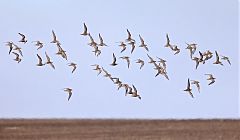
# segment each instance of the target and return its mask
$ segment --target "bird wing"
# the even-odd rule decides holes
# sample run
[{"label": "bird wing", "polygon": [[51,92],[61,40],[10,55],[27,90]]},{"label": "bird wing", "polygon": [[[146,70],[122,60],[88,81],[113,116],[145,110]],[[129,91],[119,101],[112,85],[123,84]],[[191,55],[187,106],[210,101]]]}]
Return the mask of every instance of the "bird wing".
[{"label": "bird wing", "polygon": [[116,63],[116,58],[114,52],[113,55],[113,63]]},{"label": "bird wing", "polygon": [[46,52],[45,53],[48,63],[49,62],[51,61],[49,56],[48,56]]},{"label": "bird wing", "polygon": [[25,35],[21,33],[18,33],[22,38],[23,41],[25,39]]},{"label": "bird wing", "polygon": [[144,45],[144,41],[140,34],[139,33],[139,37],[142,45],[143,43]]},{"label": "bird wing", "polygon": [[129,30],[127,28],[128,38],[129,40],[131,38],[131,34]]},{"label": "bird wing", "polygon": [[100,45],[101,44],[103,43],[103,39],[100,34],[99,32]]},{"label": "bird wing", "polygon": [[53,30],[52,29],[53,40],[56,41],[57,39],[55,34]]},{"label": "bird wing", "polygon": [[38,60],[39,58],[39,63],[42,63],[42,59],[37,53]]}]

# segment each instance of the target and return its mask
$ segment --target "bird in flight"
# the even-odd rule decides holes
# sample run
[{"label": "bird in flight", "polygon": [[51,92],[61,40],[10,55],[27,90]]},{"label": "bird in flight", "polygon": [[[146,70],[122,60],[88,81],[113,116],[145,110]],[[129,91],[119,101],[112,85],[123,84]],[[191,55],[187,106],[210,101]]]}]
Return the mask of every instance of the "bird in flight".
[{"label": "bird in flight", "polygon": [[136,42],[134,41],[136,40],[132,39],[130,31],[127,29],[128,37],[126,40],[126,42]]},{"label": "bird in flight", "polygon": [[23,58],[23,54],[21,48],[17,46],[17,45],[13,43],[13,46],[16,48],[12,49],[18,51],[18,52]]},{"label": "bird in flight", "polygon": [[49,43],[60,43],[57,39],[56,35],[53,29],[52,32],[53,40]]},{"label": "bird in flight", "polygon": [[214,78],[212,74],[204,74],[208,76],[207,80],[211,81],[210,82],[210,83],[207,84],[210,85],[214,83],[216,78]]},{"label": "bird in flight", "polygon": [[215,52],[216,57],[216,61],[212,64],[219,64],[223,66],[222,62],[221,62],[218,54],[216,50]]},{"label": "bird in flight", "polygon": [[12,52],[16,57],[14,60],[18,62],[19,63],[20,63],[22,59],[20,57],[18,53],[14,52]]},{"label": "bird in flight", "polygon": [[229,57],[225,56],[221,56],[221,59],[227,61],[229,64],[230,66],[231,64]]},{"label": "bird in flight", "polygon": [[39,55],[38,53],[37,56],[39,60],[38,64],[36,65],[39,66],[43,66],[46,65],[42,63],[42,59]]},{"label": "bird in flight", "polygon": [[171,48],[170,40],[168,34],[166,34],[167,41],[165,46],[163,47],[170,47]]},{"label": "bird in flight", "polygon": [[99,42],[98,46],[107,46],[104,42],[102,37],[101,36],[99,32],[99,34],[100,44]]},{"label": "bird in flight", "polygon": [[140,65],[140,70],[144,65],[144,61],[140,59],[137,59],[136,62],[137,63],[141,64]]},{"label": "bird in flight", "polygon": [[54,70],[55,68],[55,67],[53,63],[47,53],[46,51],[45,54],[45,55],[47,59],[47,62],[44,64],[49,64]]},{"label": "bird in flight", "polygon": [[73,63],[68,63],[68,66],[73,67],[72,72],[73,73],[76,69],[77,68],[77,64],[72,62]]},{"label": "bird in flight", "polygon": [[10,54],[11,53],[13,49],[13,44],[15,44],[11,41],[7,42],[4,42],[7,44],[5,45],[9,47],[9,56]]},{"label": "bird in flight", "polygon": [[197,85],[195,86],[197,87],[199,94],[200,92],[200,82],[196,80],[191,80],[191,84]]},{"label": "bird in flight", "polygon": [[189,44],[190,43],[186,43],[187,45],[186,50],[187,48],[190,52],[190,56],[192,60],[192,56],[195,52],[197,47],[197,44],[193,43]]},{"label": "bird in flight", "polygon": [[173,49],[171,50],[175,52],[174,55],[178,54],[180,51],[180,50],[176,45],[172,45],[171,49]]},{"label": "bird in flight", "polygon": [[118,46],[122,47],[121,53],[126,50],[126,44],[124,42],[120,41],[119,43],[120,43]]},{"label": "bird in flight", "polygon": [[188,80],[187,87],[184,91],[188,92],[191,96],[193,99],[194,97],[191,91],[192,91],[191,87],[190,86],[190,81],[188,77]]},{"label": "bird in flight", "polygon": [[86,24],[84,22],[84,30],[82,34],[80,35],[86,36],[90,34],[88,33]]},{"label": "bird in flight", "polygon": [[72,89],[70,88],[64,88],[63,90],[68,93],[68,101],[69,101],[72,95]]},{"label": "bird in flight", "polygon": [[43,48],[43,43],[39,41],[33,41],[31,42],[34,43],[35,42],[35,46],[39,47],[36,49],[38,50],[40,49]]},{"label": "bird in flight", "polygon": [[127,44],[130,44],[132,47],[131,52],[132,54],[135,48],[135,42],[132,41]]},{"label": "bird in flight", "polygon": [[134,90],[130,92],[130,93],[132,97],[136,97],[140,99],[141,101],[141,96],[139,95],[137,90],[135,86],[133,85],[132,84],[133,89]]},{"label": "bird in flight", "polygon": [[140,42],[141,40],[141,45],[138,47],[142,47],[145,48],[148,52],[149,50],[143,39],[139,33]]},{"label": "bird in flight", "polygon": [[21,40],[18,42],[23,42],[25,44],[27,41],[25,35],[21,33],[17,33],[22,37]]},{"label": "bird in flight", "polygon": [[98,71],[98,76],[102,71],[102,70],[98,64],[95,64],[90,66],[94,66],[96,67],[92,70]]},{"label": "bird in flight", "polygon": [[128,67],[129,69],[130,63],[130,58],[127,56],[122,56],[124,57],[119,57],[122,59],[127,61]]},{"label": "bird in flight", "polygon": [[113,62],[109,65],[116,66],[117,65],[116,60],[115,54],[113,52]]}]

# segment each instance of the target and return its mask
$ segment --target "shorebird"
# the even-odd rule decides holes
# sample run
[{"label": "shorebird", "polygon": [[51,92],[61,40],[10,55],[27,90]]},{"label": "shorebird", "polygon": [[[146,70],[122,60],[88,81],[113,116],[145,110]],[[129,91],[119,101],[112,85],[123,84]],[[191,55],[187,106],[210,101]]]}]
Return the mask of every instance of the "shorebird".
[{"label": "shorebird", "polygon": [[200,82],[195,80],[191,80],[191,84],[195,84],[197,88],[199,93],[200,93]]},{"label": "shorebird", "polygon": [[53,63],[47,53],[46,51],[45,54],[45,55],[47,59],[47,62],[44,64],[49,64],[54,70],[55,68],[55,67]]},{"label": "shorebird", "polygon": [[166,34],[167,41],[165,46],[163,47],[170,47],[171,48],[170,40],[168,34]]},{"label": "shorebird", "polygon": [[80,35],[86,36],[90,34],[87,32],[87,27],[85,23],[84,24],[84,30],[82,34]]},{"label": "shorebird", "polygon": [[203,62],[203,65],[205,63],[204,60],[203,55],[201,51],[199,51],[199,54],[200,56],[198,60],[200,62],[198,63]]},{"label": "shorebird", "polygon": [[22,37],[21,40],[18,42],[23,42],[25,44],[27,41],[25,35],[21,33],[17,33]]},{"label": "shorebird", "polygon": [[18,51],[21,56],[23,57],[23,55],[20,47],[19,47],[15,44],[13,42],[13,46],[16,48],[12,49]]},{"label": "shorebird", "polygon": [[220,61],[219,56],[217,52],[218,51],[215,51],[216,59],[216,61],[212,64],[219,64],[223,66],[222,62]]},{"label": "shorebird", "polygon": [[204,52],[203,55],[205,58],[204,57],[204,62],[207,60],[211,59],[213,55],[214,54],[210,51],[208,50]]},{"label": "shorebird", "polygon": [[132,54],[135,48],[135,42],[132,41],[127,44],[130,44],[132,47],[131,52]]},{"label": "shorebird", "polygon": [[139,33],[140,42],[141,40],[141,45],[138,47],[142,47],[145,48],[148,52],[149,50],[143,39]]},{"label": "shorebird", "polygon": [[90,66],[94,66],[96,67],[92,70],[94,70],[98,71],[98,76],[102,71],[102,70],[98,64],[95,64]]},{"label": "shorebird", "polygon": [[156,62],[152,57],[147,54],[147,55],[150,60],[148,63],[155,63]]},{"label": "shorebird", "polygon": [[216,78],[214,78],[212,74],[204,74],[208,76],[207,80],[208,80],[211,82],[207,85],[210,85],[214,83]]},{"label": "shorebird", "polygon": [[138,61],[135,63],[140,63],[141,65],[140,66],[140,70],[144,65],[144,61],[140,59],[135,60]]},{"label": "shorebird", "polygon": [[93,47],[97,47],[97,44],[94,40],[90,33],[88,33],[88,35],[90,39],[90,43],[87,44],[91,46]]},{"label": "shorebird", "polygon": [[167,68],[166,64],[166,60],[165,60],[161,58],[157,57],[159,60],[158,62],[162,64],[163,67],[166,71],[166,66]]},{"label": "shorebird", "polygon": [[229,57],[225,56],[221,56],[221,59],[226,61],[230,64],[228,65],[231,65],[231,63],[229,59]]},{"label": "shorebird", "polygon": [[11,41],[7,42],[4,42],[7,44],[5,45],[9,47],[9,56],[10,54],[11,53],[13,49],[13,44],[15,44]]},{"label": "shorebird", "polygon": [[101,36],[99,32],[99,34],[100,44],[99,42],[98,46],[107,46],[104,42],[102,37]]},{"label": "shorebird", "polygon": [[55,54],[58,55],[63,56],[61,57],[67,60],[67,56],[66,51],[62,49],[61,44],[58,42],[57,41],[58,52]]},{"label": "shorebird", "polygon": [[[118,85],[122,83],[119,78],[110,78],[113,80],[114,84],[117,84]],[[115,80],[115,81],[114,82],[114,80]]]},{"label": "shorebird", "polygon": [[67,64],[69,65],[67,66],[73,67],[72,72],[72,73],[76,70],[77,66],[78,65],[72,62]]},{"label": "shorebird", "polygon": [[135,86],[133,84],[132,87],[133,85],[133,90],[131,96],[134,97],[138,97],[141,101],[141,96],[139,95],[137,90]]},{"label": "shorebird", "polygon": [[98,56],[101,54],[101,50],[97,47],[99,46],[93,46],[94,50],[95,51],[91,51],[94,52],[95,56],[99,57]]},{"label": "shorebird", "polygon": [[12,52],[16,57],[14,60],[18,62],[19,63],[20,63],[22,59],[20,58],[18,53]]},{"label": "shorebird", "polygon": [[109,65],[116,66],[117,65],[116,60],[115,54],[113,52],[113,62]]},{"label": "shorebird", "polygon": [[180,50],[176,45],[172,45],[171,48],[175,53],[173,54],[175,55],[179,53],[180,51]]},{"label": "shorebird", "polygon": [[38,66],[42,66],[46,65],[42,63],[42,59],[37,53],[37,56],[39,60],[38,64],[36,65]]},{"label": "shorebird", "polygon": [[191,96],[193,99],[194,97],[191,91],[192,91],[191,87],[190,86],[190,81],[188,77],[188,80],[187,87],[184,91],[188,92]]},{"label": "shorebird", "polygon": [[69,101],[72,95],[72,89],[70,88],[64,88],[63,90],[68,93],[69,97],[68,95],[68,101]]},{"label": "shorebird", "polygon": [[197,69],[199,65],[200,61],[199,63],[199,58],[197,57],[193,57],[192,60],[194,60],[196,62],[196,66],[195,69]]},{"label": "shorebird", "polygon": [[190,57],[192,58],[192,56],[195,52],[197,47],[197,44],[193,43],[190,44],[186,43],[187,45],[186,49],[189,49],[190,53]]},{"label": "shorebird", "polygon": [[130,31],[127,29],[128,37],[126,40],[126,42],[136,42],[134,41],[136,40],[132,39]]},{"label": "shorebird", "polygon": [[124,56],[119,58],[126,60],[128,65],[128,69],[130,65],[130,58],[128,56]]},{"label": "shorebird", "polygon": [[39,41],[32,41],[32,43],[36,42],[35,46],[39,47],[36,49],[38,50],[40,49],[43,48],[43,43]]},{"label": "shorebird", "polygon": [[111,74],[109,74],[102,66],[102,70],[105,74],[104,77],[108,77],[109,78],[114,82],[112,78]]},{"label": "shorebird", "polygon": [[122,42],[118,42],[120,43],[118,46],[122,47],[121,53],[126,50],[126,44],[125,43],[121,41]]},{"label": "shorebird", "polygon": [[59,41],[58,41],[55,33],[53,29],[52,32],[53,40],[49,43],[59,43]]}]

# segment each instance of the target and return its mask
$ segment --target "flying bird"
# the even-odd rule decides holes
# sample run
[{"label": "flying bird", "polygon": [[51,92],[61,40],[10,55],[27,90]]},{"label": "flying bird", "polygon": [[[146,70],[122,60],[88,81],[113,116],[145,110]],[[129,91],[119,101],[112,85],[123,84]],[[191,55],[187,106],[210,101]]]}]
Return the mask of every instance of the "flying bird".
[{"label": "flying bird", "polygon": [[13,46],[16,48],[12,49],[18,51],[18,52],[23,58],[23,54],[21,48],[17,46],[17,45],[13,43]]},{"label": "flying bird", "polygon": [[59,43],[59,41],[58,41],[55,33],[53,29],[52,32],[53,40],[49,43]]},{"label": "flying bird", "polygon": [[135,42],[132,41],[127,44],[130,44],[132,47],[131,52],[132,54],[135,48]]},{"label": "flying bird", "polygon": [[16,57],[14,60],[18,62],[19,63],[20,63],[22,59],[20,57],[18,53],[12,52]]},{"label": "flying bird", "polygon": [[63,90],[68,93],[69,97],[68,95],[68,101],[69,101],[72,95],[72,89],[70,88],[64,88]]},{"label": "flying bird", "polygon": [[214,78],[212,74],[204,74],[208,76],[207,80],[208,80],[211,82],[207,85],[210,85],[214,83],[216,78]]},{"label": "flying bird", "polygon": [[84,22],[84,30],[82,34],[80,35],[86,36],[90,34],[88,33],[86,24]]},{"label": "flying bird", "polygon": [[117,65],[116,60],[115,54],[113,52],[113,62],[109,65],[116,66]]},{"label": "flying bird", "polygon": [[188,80],[187,87],[184,91],[188,92],[191,96],[193,99],[194,97],[191,91],[192,91],[191,87],[190,86],[190,81],[188,77]]},{"label": "flying bird", "polygon": [[145,48],[148,52],[149,50],[143,39],[139,33],[140,42],[141,40],[141,45],[138,47],[142,47]]},{"label": "flying bird", "polygon": [[76,70],[77,66],[77,64],[73,63],[68,63],[68,66],[73,67],[72,72],[72,73]]},{"label": "flying bird", "polygon": [[10,52],[11,53],[13,49],[13,45],[14,43],[10,41],[8,42],[4,42],[7,44],[5,45],[9,47],[9,52],[8,52],[10,56]]},{"label": "flying bird", "polygon": [[176,45],[172,45],[171,49],[175,52],[174,55],[178,54],[180,51],[180,50]]},{"label": "flying bird", "polygon": [[98,46],[107,46],[104,42],[102,37],[101,36],[99,32],[99,34],[100,44],[99,42]]},{"label": "flying bird", "polygon": [[122,56],[124,57],[119,57],[122,59],[127,61],[128,67],[129,69],[130,63],[130,58],[127,56]]},{"label": "flying bird", "polygon": [[195,69],[197,69],[199,65],[200,62],[198,57],[193,57],[192,60],[194,60],[196,63]]},{"label": "flying bird", "polygon": [[47,62],[44,64],[49,64],[54,70],[55,68],[55,67],[53,63],[47,53],[46,51],[45,54],[45,55],[47,59]]},{"label": "flying bird", "polygon": [[127,29],[128,37],[126,40],[126,42],[136,42],[134,41],[136,40],[132,39],[130,31]]},{"label": "flying bird", "polygon": [[38,53],[37,56],[39,60],[38,64],[36,65],[39,66],[43,66],[46,65],[42,63],[42,59],[39,55]]},{"label": "flying bird", "polygon": [[215,52],[216,57],[216,61],[212,64],[219,64],[223,66],[222,62],[221,62],[218,54],[216,50]]},{"label": "flying bird", "polygon": [[225,56],[221,56],[221,59],[227,61],[229,64],[230,66],[231,64],[229,57]]},{"label": "flying bird", "polygon": [[170,47],[171,48],[170,40],[168,34],[166,34],[167,41],[165,46],[163,47]]},{"label": "flying bird", "polygon": [[39,41],[33,41],[31,42],[34,43],[35,42],[35,46],[39,47],[36,49],[38,50],[40,49],[43,48],[43,43]]},{"label": "flying bird", "polygon": [[126,44],[124,42],[120,42],[120,44],[118,46],[122,47],[121,53],[126,50]]},{"label": "flying bird", "polygon": [[27,41],[25,35],[21,33],[17,33],[22,37],[21,40],[18,42],[23,42],[25,44]]},{"label": "flying bird", "polygon": [[192,56],[195,52],[197,47],[197,44],[193,43],[190,44],[186,43],[187,45],[186,50],[187,48],[190,52],[190,56],[192,60]]},{"label": "flying bird", "polygon": [[102,71],[102,70],[98,64],[95,64],[90,66],[94,66],[96,67],[92,70],[94,70],[98,71],[98,76]]},{"label": "flying bird", "polygon": [[87,44],[91,46],[93,47],[97,47],[97,44],[94,40],[90,33],[88,33],[88,35],[90,39],[90,43]]},{"label": "flying bird", "polygon": [[140,70],[144,65],[144,61],[140,59],[137,59],[136,62],[137,63],[141,64],[140,65]]},{"label": "flying bird", "polygon": [[191,80],[191,84],[197,85],[195,86],[197,87],[199,94],[200,92],[200,82],[196,80]]},{"label": "flying bird", "polygon": [[133,85],[133,90],[131,96],[134,97],[138,97],[141,101],[141,96],[139,95],[137,90],[135,86],[133,84],[132,87]]}]

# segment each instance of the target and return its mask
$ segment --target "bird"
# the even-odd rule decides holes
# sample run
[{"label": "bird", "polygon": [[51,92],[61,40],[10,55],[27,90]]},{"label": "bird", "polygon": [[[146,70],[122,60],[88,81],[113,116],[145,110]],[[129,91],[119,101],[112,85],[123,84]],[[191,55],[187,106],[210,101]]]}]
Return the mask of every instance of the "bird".
[{"label": "bird", "polygon": [[152,57],[147,54],[147,55],[150,60],[148,63],[155,63],[156,62]]},{"label": "bird", "polygon": [[196,62],[196,66],[195,69],[197,69],[199,65],[200,61],[199,63],[199,58],[197,57],[193,57],[192,60],[194,60]]},{"label": "bird", "polygon": [[23,54],[21,48],[17,46],[17,45],[13,43],[13,46],[16,48],[12,49],[18,51],[21,56],[23,57]]},{"label": "bird", "polygon": [[108,77],[110,79],[114,82],[114,80],[112,78],[111,74],[109,73],[102,67],[102,71],[105,73],[104,77]]},{"label": "bird", "polygon": [[90,33],[88,33],[88,35],[90,39],[90,43],[87,44],[91,46],[93,47],[97,47],[97,44],[94,40]]},{"label": "bird", "polygon": [[68,95],[68,101],[69,101],[72,95],[72,89],[70,88],[64,88],[63,90],[68,93],[69,97]]},{"label": "bird", "polygon": [[196,80],[191,80],[191,84],[195,84],[197,88],[199,93],[200,93],[200,82]]},{"label": "bird", "polygon": [[20,63],[22,59],[20,57],[18,53],[14,52],[12,52],[16,57],[14,60],[18,62],[19,63]]},{"label": "bird", "polygon": [[223,66],[222,62],[220,61],[219,56],[217,52],[218,51],[215,51],[216,59],[216,61],[212,64],[219,64]]},{"label": "bird", "polygon": [[188,80],[187,87],[184,91],[188,92],[191,96],[193,99],[194,97],[191,91],[192,91],[191,87],[190,86],[190,81],[188,77]]},{"label": "bird", "polygon": [[122,47],[121,53],[126,50],[126,44],[124,42],[120,41],[119,43],[120,43],[118,46]]},{"label": "bird", "polygon": [[8,52],[10,56],[10,52],[11,53],[13,49],[13,44],[15,44],[11,41],[7,42],[4,42],[7,44],[5,45],[9,47],[9,52]]},{"label": "bird", "polygon": [[162,64],[164,69],[166,70],[167,65],[166,64],[167,61],[161,58],[157,57],[159,60],[158,62]]},{"label": "bird", "polygon": [[94,70],[98,71],[98,76],[102,71],[102,70],[98,64],[95,64],[90,66],[94,66],[96,67],[92,70]]},{"label": "bird", "polygon": [[27,41],[25,35],[21,33],[17,33],[22,37],[21,40],[18,42],[23,42],[25,44]]},{"label": "bird", "polygon": [[107,46],[104,42],[102,37],[101,36],[99,32],[99,34],[100,44],[99,42],[98,46]]},{"label": "bird", "polygon": [[47,62],[44,64],[49,64],[54,70],[55,68],[55,67],[53,63],[48,55],[46,51],[45,50],[45,55],[47,59]]},{"label": "bird", "polygon": [[36,65],[39,66],[43,66],[46,65],[42,63],[42,59],[39,55],[38,53],[37,56],[39,60],[38,64]]},{"label": "bird", "polygon": [[59,41],[58,41],[55,33],[53,29],[52,32],[53,40],[49,43],[59,43]]},{"label": "bird", "polygon": [[222,56],[221,54],[221,59],[224,60],[226,60],[229,64],[230,66],[231,64],[231,63],[229,59],[230,58],[226,56]]},{"label": "bird", "polygon": [[72,62],[67,64],[69,65],[67,66],[73,67],[72,72],[72,73],[76,70],[77,66],[77,64]]},{"label": "bird", "polygon": [[32,43],[36,42],[35,46],[39,47],[36,49],[38,50],[40,49],[43,48],[43,43],[39,41],[32,41]]},{"label": "bird", "polygon": [[199,54],[200,56],[198,60],[200,64],[200,62],[206,63],[204,61],[203,55],[201,51],[199,51]]},{"label": "bird", "polygon": [[130,44],[132,47],[131,52],[132,54],[135,48],[135,43],[136,42],[132,41],[127,44]]},{"label": "bird", "polygon": [[88,33],[86,24],[84,22],[84,29],[83,33],[80,34],[84,36],[86,36],[90,34]]},{"label": "bird", "polygon": [[141,96],[139,95],[137,90],[135,86],[133,85],[132,84],[133,90],[131,96],[134,97],[138,97],[141,101]]},{"label": "bird", "polygon": [[63,58],[67,60],[67,55],[65,50],[62,49],[64,48],[62,48],[60,43],[58,43],[60,42],[56,43],[58,48],[58,53],[57,51],[56,55],[59,55]]},{"label": "bird", "polygon": [[143,39],[139,33],[140,42],[141,40],[141,45],[138,47],[142,47],[145,48],[148,52],[149,50]]},{"label": "bird", "polygon": [[140,70],[144,65],[144,61],[140,59],[138,59],[137,58],[136,63],[140,63]]},{"label": "bird", "polygon": [[109,65],[116,66],[117,65],[116,60],[115,54],[113,52],[113,62]]},{"label": "bird", "polygon": [[127,56],[123,56],[119,58],[126,60],[128,65],[128,69],[130,65],[130,58]]},{"label": "bird", "polygon": [[189,44],[190,43],[186,43],[187,45],[186,49],[189,49],[190,53],[190,57],[192,58],[192,56],[195,52],[197,47],[197,44],[193,43]]},{"label": "bird", "polygon": [[212,74],[204,74],[208,76],[207,80],[211,81],[210,82],[210,83],[207,84],[210,85],[216,82],[215,81],[216,77],[215,79]]},{"label": "bird", "polygon": [[180,51],[180,50],[176,45],[172,45],[171,49],[175,52],[174,55],[178,54]]},{"label": "bird", "polygon": [[126,40],[126,42],[136,42],[134,41],[136,40],[132,39],[130,31],[127,29],[128,37]]},{"label": "bird", "polygon": [[97,56],[98,57],[101,53],[101,51],[98,46],[93,46],[94,50],[95,51],[91,51],[94,52],[95,56]]},{"label": "bird", "polygon": [[170,40],[168,34],[166,34],[167,41],[165,46],[164,44],[164,47],[170,47],[171,48]]}]

